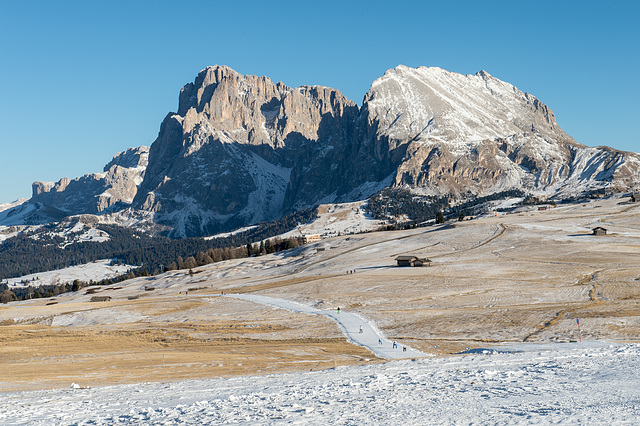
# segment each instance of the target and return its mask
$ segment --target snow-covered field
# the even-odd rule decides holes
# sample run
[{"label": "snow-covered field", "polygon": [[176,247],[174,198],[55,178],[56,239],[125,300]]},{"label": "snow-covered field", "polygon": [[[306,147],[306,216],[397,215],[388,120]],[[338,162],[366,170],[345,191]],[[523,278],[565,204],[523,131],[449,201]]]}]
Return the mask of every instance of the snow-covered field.
[{"label": "snow-covered field", "polygon": [[501,353],[493,350],[467,355],[433,359],[404,360],[358,367],[340,367],[325,371],[193,381],[110,386],[92,389],[64,389],[0,394],[0,424],[7,425],[100,425],[123,424],[165,425],[176,424],[343,424],[347,425],[390,424],[585,424],[594,425],[637,424],[640,414],[640,345],[611,345],[600,343],[569,344],[523,345],[507,348]]},{"label": "snow-covered field", "polygon": [[317,219],[310,223],[302,225],[298,228],[282,235],[282,237],[296,237],[302,235],[318,234],[324,237],[333,237],[339,235],[355,234],[373,230],[380,228],[383,223],[372,218],[370,214],[365,211],[365,201],[358,202],[320,205]]},{"label": "snow-covered field", "polygon": [[111,260],[99,260],[92,263],[74,266],[57,270],[31,274],[25,276],[4,280],[11,286],[17,286],[28,285],[36,287],[43,285],[54,285],[71,283],[76,279],[85,282],[94,281],[98,281],[102,279],[115,277],[126,273],[136,266],[126,265],[111,265]]}]

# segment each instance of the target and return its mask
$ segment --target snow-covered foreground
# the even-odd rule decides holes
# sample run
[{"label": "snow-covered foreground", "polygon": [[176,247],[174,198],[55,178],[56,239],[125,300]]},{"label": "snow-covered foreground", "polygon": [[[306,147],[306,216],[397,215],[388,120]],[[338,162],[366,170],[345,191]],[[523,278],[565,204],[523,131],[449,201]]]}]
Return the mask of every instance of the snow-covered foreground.
[{"label": "snow-covered foreground", "polygon": [[226,423],[249,424],[504,424],[541,423],[634,424],[640,417],[640,345],[611,345],[600,343],[570,344],[521,345],[500,353],[489,351],[463,356],[429,359],[395,361],[358,367],[341,367],[326,371],[194,381],[165,384],[160,383],[112,386],[92,389],[68,389],[0,394],[0,423],[4,425],[104,424],[215,424]]}]

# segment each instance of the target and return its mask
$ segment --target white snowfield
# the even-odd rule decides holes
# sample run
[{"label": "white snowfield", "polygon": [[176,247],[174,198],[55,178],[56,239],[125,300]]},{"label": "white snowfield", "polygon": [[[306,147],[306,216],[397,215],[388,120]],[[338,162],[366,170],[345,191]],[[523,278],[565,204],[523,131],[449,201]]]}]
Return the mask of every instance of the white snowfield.
[{"label": "white snowfield", "polygon": [[321,310],[297,302],[276,298],[251,294],[233,294],[228,296],[268,305],[274,306],[296,312],[324,315],[335,321],[348,339],[351,342],[367,348],[377,356],[386,359],[395,359],[425,357],[429,355],[405,345],[401,345],[387,339],[383,335],[371,321],[367,320],[355,313],[336,310]]},{"label": "white snowfield", "polygon": [[499,353],[489,350],[465,356],[398,361],[312,372],[167,383],[120,385],[89,389],[75,388],[0,394],[0,425],[95,425],[132,424],[157,425],[190,424],[196,425],[221,424],[263,425],[300,424],[382,425],[503,424],[577,424],[600,425],[637,424],[640,417],[640,345],[609,345],[601,343],[573,343],[575,344],[521,345]]},{"label": "white snowfield", "polygon": [[95,261],[91,263],[73,266],[57,270],[30,274],[16,278],[11,278],[4,280],[11,286],[24,286],[29,285],[33,286],[48,285],[54,285],[70,283],[76,279],[87,282],[91,280],[98,281],[105,278],[112,278],[126,273],[130,270],[137,267],[132,265],[112,265],[110,259],[104,259]]}]

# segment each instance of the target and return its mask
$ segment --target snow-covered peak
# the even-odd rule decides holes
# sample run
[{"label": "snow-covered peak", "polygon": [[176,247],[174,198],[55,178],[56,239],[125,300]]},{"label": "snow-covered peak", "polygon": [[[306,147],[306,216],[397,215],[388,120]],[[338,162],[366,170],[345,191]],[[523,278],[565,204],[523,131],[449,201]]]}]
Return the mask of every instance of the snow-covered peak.
[{"label": "snow-covered peak", "polygon": [[365,99],[371,119],[379,121],[378,133],[396,140],[434,140],[455,143],[465,143],[478,140],[491,139],[529,132],[571,140],[558,126],[552,111],[535,97],[482,71],[472,75],[465,75],[444,70],[437,67],[421,67],[414,69],[400,64],[375,81]]}]

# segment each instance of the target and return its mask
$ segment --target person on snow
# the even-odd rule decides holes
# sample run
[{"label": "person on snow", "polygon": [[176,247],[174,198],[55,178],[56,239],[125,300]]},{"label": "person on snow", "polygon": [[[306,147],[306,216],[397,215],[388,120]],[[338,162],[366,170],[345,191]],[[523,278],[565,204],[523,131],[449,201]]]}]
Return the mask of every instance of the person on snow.
[{"label": "person on snow", "polygon": [[359,328],[359,333],[362,334],[363,332],[363,328],[361,324]]},{"label": "person on snow", "polygon": [[397,344],[396,341],[394,341],[392,347],[392,348],[396,349],[394,348],[397,348]]}]

